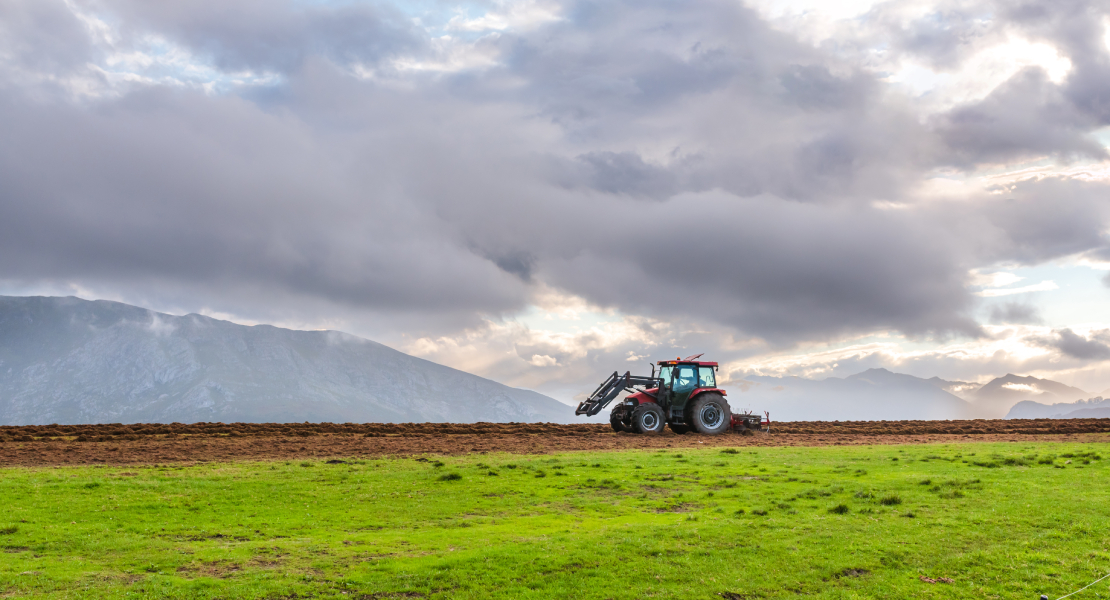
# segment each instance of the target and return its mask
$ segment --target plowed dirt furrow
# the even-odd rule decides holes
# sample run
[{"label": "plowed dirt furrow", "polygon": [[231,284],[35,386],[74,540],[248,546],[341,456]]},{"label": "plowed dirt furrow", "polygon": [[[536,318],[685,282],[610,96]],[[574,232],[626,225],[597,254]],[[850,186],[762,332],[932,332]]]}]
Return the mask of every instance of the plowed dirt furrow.
[{"label": "plowed dirt furrow", "polygon": [[135,464],[186,463],[234,460],[281,460],[334,457],[369,457],[390,455],[491,453],[544,453],[569,451],[740,446],[802,446],[941,443],[1001,441],[1110,441],[1110,419],[1063,420],[847,422],[794,422],[773,425],[771,433],[711,436],[665,434],[648,436],[612,432],[608,425],[502,424],[483,423],[473,424],[250,424],[234,423],[99,425],[0,427],[0,465]]}]

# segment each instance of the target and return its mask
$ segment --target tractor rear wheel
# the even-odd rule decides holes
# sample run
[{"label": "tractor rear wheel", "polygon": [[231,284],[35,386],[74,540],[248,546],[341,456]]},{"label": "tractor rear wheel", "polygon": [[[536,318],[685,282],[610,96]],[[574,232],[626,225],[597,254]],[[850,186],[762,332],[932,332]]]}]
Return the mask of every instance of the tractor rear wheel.
[{"label": "tractor rear wheel", "polygon": [[662,409],[656,404],[648,402],[638,406],[633,410],[631,419],[632,427],[638,433],[650,435],[656,435],[662,432],[665,424],[664,415]]},{"label": "tractor rear wheel", "polygon": [[687,420],[698,433],[713,435],[724,433],[728,430],[731,422],[731,411],[727,402],[721,394],[713,392],[706,392],[695,397],[688,410]]}]

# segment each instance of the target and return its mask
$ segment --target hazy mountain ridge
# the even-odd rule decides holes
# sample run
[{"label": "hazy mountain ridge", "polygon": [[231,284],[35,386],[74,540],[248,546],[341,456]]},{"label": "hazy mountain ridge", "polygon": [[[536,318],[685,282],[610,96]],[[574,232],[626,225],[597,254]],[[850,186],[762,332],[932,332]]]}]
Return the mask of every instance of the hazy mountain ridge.
[{"label": "hazy mountain ridge", "polygon": [[746,376],[740,383],[740,393],[728,397],[733,409],[744,408],[770,412],[772,420],[891,420],[963,418],[970,410],[969,403],[943,389],[934,382],[908,375],[896,373],[883,369],[871,369],[845,378],[830,378],[815,380],[793,377]]},{"label": "hazy mountain ridge", "polygon": [[[740,380],[740,393],[730,396],[731,405],[770,411],[781,420],[898,420],[921,419],[1014,418],[1037,418],[1061,413],[1059,409],[1052,409],[1051,414],[1033,406],[1024,410],[1039,417],[1010,417],[1011,408],[1031,404],[1041,407],[1046,405],[1035,401],[1074,400],[1091,397],[1087,392],[1055,381],[1007,374],[983,385],[958,381],[948,381],[935,377],[924,379],[883,369],[870,369],[861,373],[843,378],[832,377],[821,380],[787,377],[780,378],[749,375]],[[1110,410],[1087,406],[1083,410]]]},{"label": "hazy mountain ridge", "polygon": [[960,381],[947,381],[935,376],[926,380],[935,386],[943,390],[964,400],[968,400],[968,395],[981,387],[979,384]]},{"label": "hazy mountain ridge", "polygon": [[1012,407],[1005,418],[1012,419],[1060,418],[1064,419],[1079,418],[1110,418],[1110,398],[1099,397],[1067,403],[1044,404],[1033,401],[1022,401]]},{"label": "hazy mountain ridge", "polygon": [[514,388],[398,352],[378,343],[333,331],[296,331],[265,325],[245,326],[198,315],[172,316],[116,302],[44,297],[0,297],[0,424],[128,422],[263,421],[400,422],[410,421],[471,422],[572,421],[573,408],[536,392]]}]

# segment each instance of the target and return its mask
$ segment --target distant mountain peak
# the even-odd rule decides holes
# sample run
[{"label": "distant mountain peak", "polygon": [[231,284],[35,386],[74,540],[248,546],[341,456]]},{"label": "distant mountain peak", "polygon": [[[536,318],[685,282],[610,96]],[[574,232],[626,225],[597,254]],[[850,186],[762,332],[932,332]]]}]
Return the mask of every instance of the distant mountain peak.
[{"label": "distant mountain peak", "polygon": [[1029,376],[1021,376],[1011,373],[1001,377],[995,378],[977,390],[973,395],[976,406],[982,408],[985,413],[993,414],[1001,411],[1008,415],[1012,408],[1024,401],[1036,401],[1037,403],[1048,404],[1081,400],[1093,396],[1087,392],[1055,381]]},{"label": "distant mountain peak", "polygon": [[[996,378],[984,385],[981,389],[986,390],[1000,387],[1017,391],[1027,390],[1033,392],[1045,392],[1053,394],[1061,394],[1083,396],[1091,396],[1088,392],[1052,380],[1042,379],[1031,376],[1021,376],[1009,373],[1005,376]],[[1029,386],[1027,388],[1020,386]]]}]

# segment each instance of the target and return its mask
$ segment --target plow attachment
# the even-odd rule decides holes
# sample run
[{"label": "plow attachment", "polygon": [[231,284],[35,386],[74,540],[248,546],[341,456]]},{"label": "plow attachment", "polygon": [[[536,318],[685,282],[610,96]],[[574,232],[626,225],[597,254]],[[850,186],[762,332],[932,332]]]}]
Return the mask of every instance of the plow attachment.
[{"label": "plow attachment", "polygon": [[753,432],[757,431],[770,432],[770,424],[769,413],[765,412],[763,417],[757,414],[747,413],[734,413],[731,417],[731,428],[736,431],[740,432],[749,431]]}]

